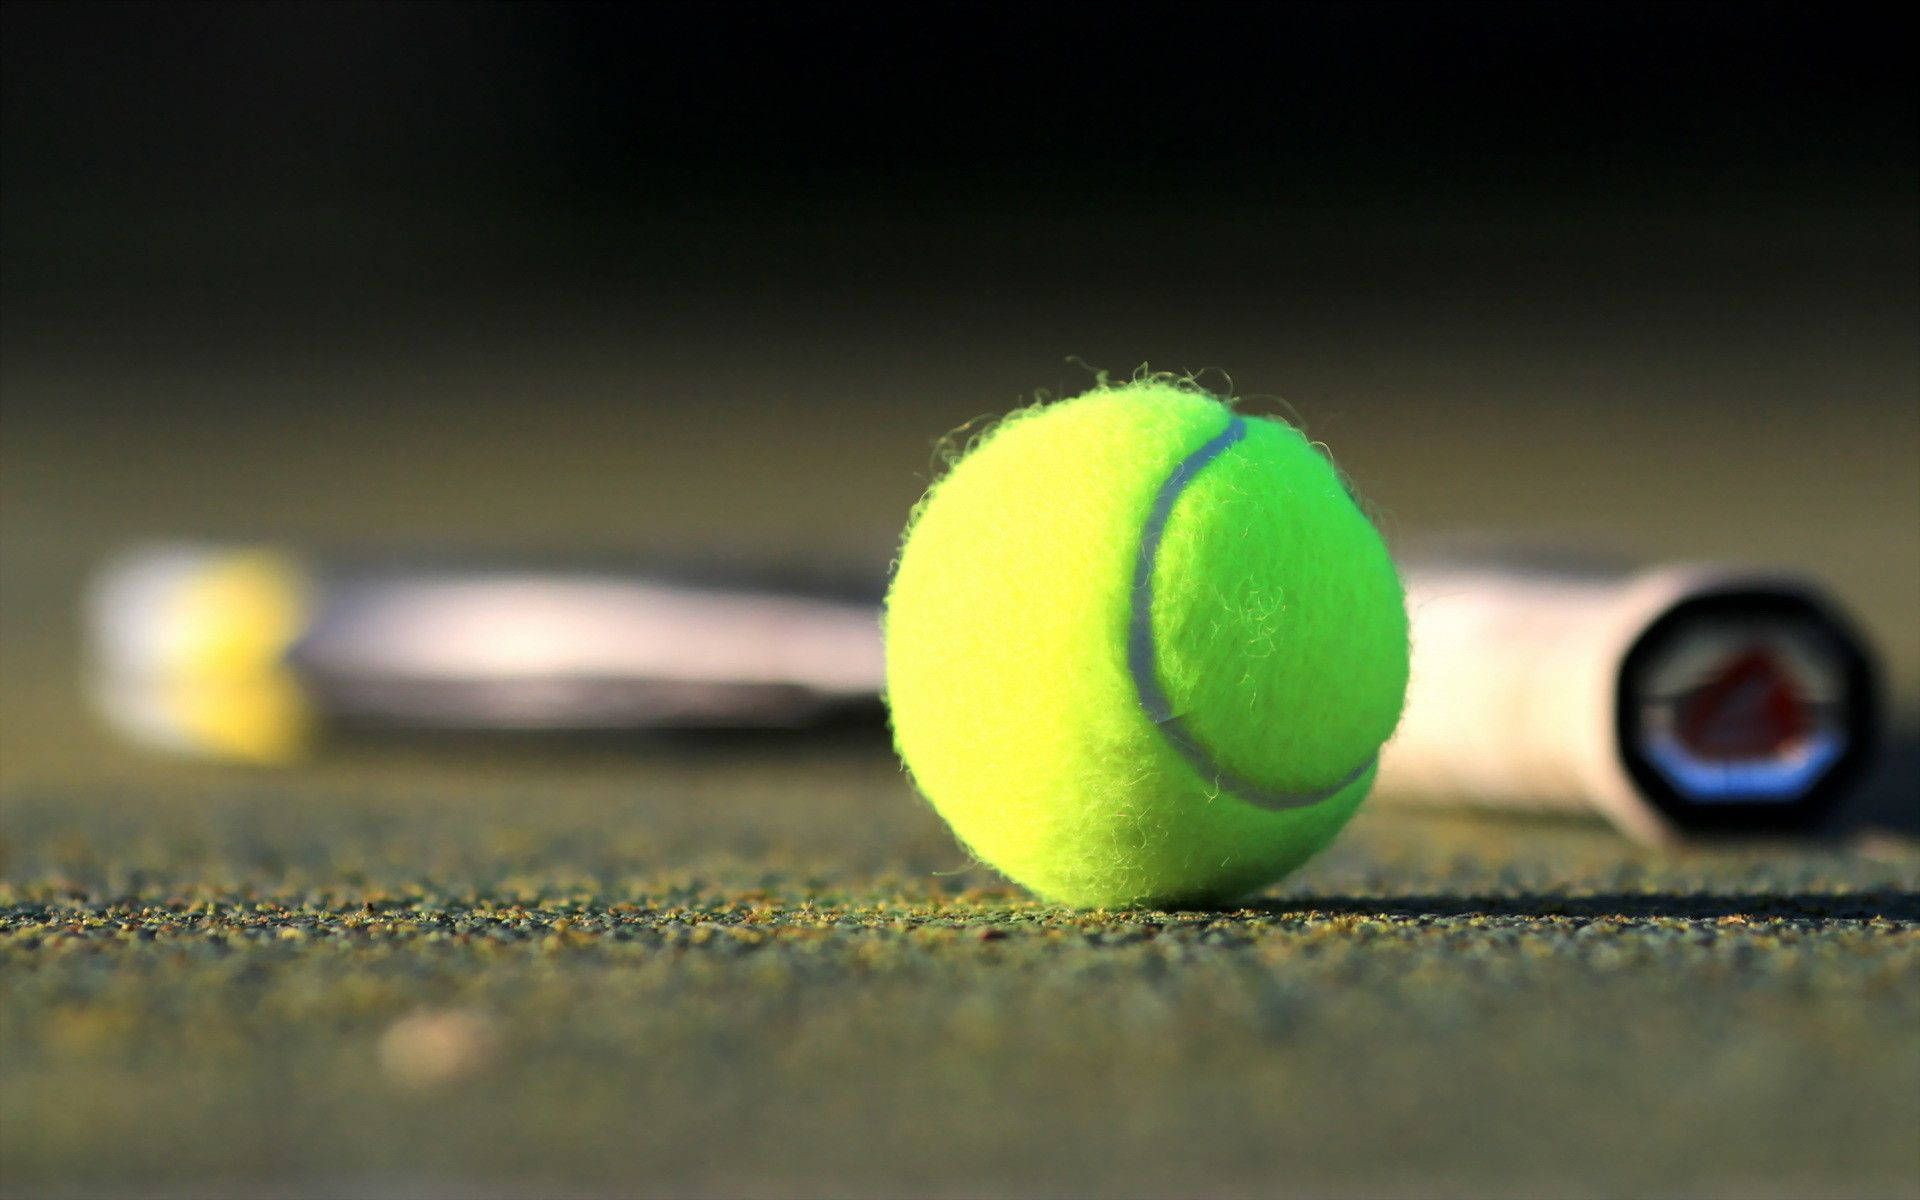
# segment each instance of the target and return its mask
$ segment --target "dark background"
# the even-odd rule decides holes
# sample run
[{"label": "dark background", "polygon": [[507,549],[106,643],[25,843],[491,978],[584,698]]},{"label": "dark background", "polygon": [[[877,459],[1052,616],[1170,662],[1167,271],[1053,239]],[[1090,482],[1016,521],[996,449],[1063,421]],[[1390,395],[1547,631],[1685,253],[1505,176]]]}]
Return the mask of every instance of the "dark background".
[{"label": "dark background", "polygon": [[[1229,292],[1278,316],[1459,320],[1539,307],[1623,316],[1703,289],[1740,302],[1811,285],[1899,291],[1907,243],[1869,244],[1907,227],[1916,179],[1915,104],[1901,39],[1873,7],[1565,4],[1034,7],[936,4],[879,14],[862,5],[10,4],[4,64],[5,280],[10,350],[197,354],[256,337],[285,352],[336,337],[358,352],[438,325],[439,336],[564,333],[585,314],[659,317],[749,303],[734,329],[742,348],[787,307],[904,294],[986,334],[995,303],[1164,307],[1184,295]],[[1750,225],[1812,207],[1846,227],[1770,245]]]},{"label": "dark background", "polygon": [[1913,180],[1912,97],[1895,28],[1849,6],[1565,3],[1110,7],[1097,18],[1069,7],[932,4],[893,14],[840,5],[26,4],[12,6],[8,59],[8,187],[19,203],[82,198],[127,202],[310,199],[373,215],[401,200],[499,202],[530,216],[603,204],[693,209],[869,201],[882,208],[1107,200],[1123,180],[1140,200],[1202,207],[1327,196],[1407,206],[1437,195],[1488,200],[1567,191],[1623,196],[1647,187],[1746,190],[1756,199],[1862,190],[1901,195]]}]

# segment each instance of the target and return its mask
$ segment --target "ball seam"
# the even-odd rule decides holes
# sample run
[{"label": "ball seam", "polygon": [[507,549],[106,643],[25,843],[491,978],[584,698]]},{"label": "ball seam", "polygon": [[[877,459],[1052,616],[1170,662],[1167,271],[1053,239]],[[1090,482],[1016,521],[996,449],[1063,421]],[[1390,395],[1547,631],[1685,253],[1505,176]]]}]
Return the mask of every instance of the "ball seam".
[{"label": "ball seam", "polygon": [[1221,432],[1189,454],[1173,470],[1157,492],[1143,528],[1131,586],[1127,651],[1128,667],[1140,707],[1165,738],[1202,777],[1212,779],[1215,786],[1256,807],[1278,811],[1312,806],[1334,797],[1363,777],[1376,764],[1377,751],[1335,783],[1319,790],[1289,791],[1266,787],[1225,767],[1212,755],[1175,711],[1159,677],[1157,649],[1152,625],[1153,583],[1157,555],[1176,501],[1203,469],[1247,436],[1247,421],[1235,415]]}]

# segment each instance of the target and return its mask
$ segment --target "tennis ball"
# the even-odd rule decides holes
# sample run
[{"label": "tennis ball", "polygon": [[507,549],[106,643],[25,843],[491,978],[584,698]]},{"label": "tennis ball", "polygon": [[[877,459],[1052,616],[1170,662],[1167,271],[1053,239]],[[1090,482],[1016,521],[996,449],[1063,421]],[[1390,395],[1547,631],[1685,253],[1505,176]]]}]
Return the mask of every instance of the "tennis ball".
[{"label": "tennis ball", "polygon": [[1381,538],[1323,454],[1291,425],[1239,413],[1188,382],[1152,377],[1011,414],[932,487],[910,521],[885,607],[887,693],[896,745],[917,786],[975,855],[1045,898],[1081,907],[1217,905],[1272,882],[1329,844],[1363,799],[1402,706],[1408,670],[1407,622],[1401,585]]}]

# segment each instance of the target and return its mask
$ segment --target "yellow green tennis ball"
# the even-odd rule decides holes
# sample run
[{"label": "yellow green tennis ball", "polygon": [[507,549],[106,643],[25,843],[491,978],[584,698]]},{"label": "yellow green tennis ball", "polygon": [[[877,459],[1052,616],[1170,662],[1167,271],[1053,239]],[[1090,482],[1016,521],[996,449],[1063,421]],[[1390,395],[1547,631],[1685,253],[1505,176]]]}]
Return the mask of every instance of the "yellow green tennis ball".
[{"label": "yellow green tennis ball", "polygon": [[1217,904],[1276,880],[1328,844],[1362,801],[1402,706],[1409,665],[1403,590],[1382,540],[1325,456],[1291,425],[1242,414],[1189,384],[1150,378],[1013,413],[933,486],[911,520],[885,606],[887,689],[896,744],[917,785],[977,857],[1046,898],[1080,906]]}]

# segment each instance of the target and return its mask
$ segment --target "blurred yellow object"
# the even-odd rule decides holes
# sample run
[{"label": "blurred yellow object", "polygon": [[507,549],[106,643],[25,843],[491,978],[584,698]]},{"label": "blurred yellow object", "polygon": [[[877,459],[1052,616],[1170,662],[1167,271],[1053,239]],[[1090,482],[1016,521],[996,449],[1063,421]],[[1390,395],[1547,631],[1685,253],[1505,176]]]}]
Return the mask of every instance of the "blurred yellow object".
[{"label": "blurred yellow object", "polygon": [[163,619],[179,637],[175,669],[185,675],[227,679],[257,675],[278,665],[304,628],[309,605],[301,570],[291,559],[271,551],[244,550],[213,558],[197,572],[185,576],[167,599]]},{"label": "blurred yellow object", "polygon": [[318,715],[288,663],[289,652],[306,629],[312,612],[312,589],[305,570],[291,557],[265,550],[207,550],[180,548],[166,556],[146,556],[95,595],[100,627],[106,631],[103,668],[111,681],[101,695],[124,724],[157,742],[214,756],[271,764],[301,756],[313,739]]},{"label": "blurred yellow object", "polygon": [[268,670],[257,677],[186,679],[173,682],[162,701],[171,712],[173,725],[202,752],[221,757],[270,765],[282,764],[301,757],[309,749],[315,725],[313,710],[292,672],[282,667]]}]

